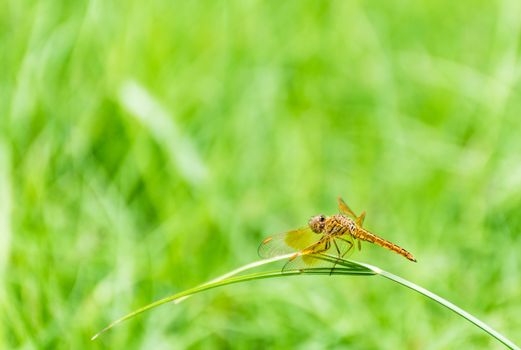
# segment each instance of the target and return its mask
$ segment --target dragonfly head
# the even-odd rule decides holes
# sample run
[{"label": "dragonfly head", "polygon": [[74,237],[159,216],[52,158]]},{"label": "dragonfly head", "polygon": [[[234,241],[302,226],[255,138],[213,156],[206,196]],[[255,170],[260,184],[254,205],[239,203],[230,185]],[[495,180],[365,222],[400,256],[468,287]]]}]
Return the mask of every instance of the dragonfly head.
[{"label": "dragonfly head", "polygon": [[316,233],[322,233],[325,227],[326,219],[325,215],[321,214],[319,215],[314,216],[309,220],[308,224],[312,231]]}]

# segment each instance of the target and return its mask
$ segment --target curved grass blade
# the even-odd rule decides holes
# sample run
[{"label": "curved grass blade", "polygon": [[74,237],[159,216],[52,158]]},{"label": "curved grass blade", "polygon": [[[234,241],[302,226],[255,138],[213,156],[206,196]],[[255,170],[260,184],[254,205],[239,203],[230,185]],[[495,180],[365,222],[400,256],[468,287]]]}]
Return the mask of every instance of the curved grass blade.
[{"label": "curved grass blade", "polygon": [[426,289],[400,277],[383,270],[377,267],[368,264],[357,262],[357,264],[361,265],[375,272],[375,273],[392,281],[402,285],[421,294],[442,305],[467,320],[487,333],[502,343],[509,348],[515,350],[521,350],[519,347],[503,335],[488,325],[471,314],[438,295]]},{"label": "curved grass blade", "polygon": [[[244,271],[248,270],[277,261],[289,259],[294,253],[282,255],[267,259],[260,260],[255,262],[244,265],[238,268],[220,276],[207,282],[200,285],[201,286],[220,281],[225,280],[225,279],[239,274]],[[188,295],[184,296],[173,301],[176,305],[177,304],[189,298],[192,295]]]},{"label": "curved grass blade", "polygon": [[326,261],[335,263],[335,268],[311,268],[298,270],[282,271],[274,271],[254,273],[246,275],[233,277],[235,275],[247,270],[273,262],[289,258],[291,254],[258,261],[245,265],[215,279],[191,289],[176,294],[159,300],[134,311],[114,321],[91,338],[93,340],[103,333],[120,323],[130,319],[146,311],[166,303],[174,301],[179,302],[194,294],[218,287],[231,284],[267,278],[291,276],[307,274],[314,275],[379,275],[415,291],[442,305],[472,323],[502,343],[509,348],[515,350],[521,350],[520,348],[507,338],[479,319],[436,294],[429,291],[424,288],[379,268],[371,265],[351,260],[342,259],[330,254],[322,254],[314,255],[318,258]]},{"label": "curved grass blade", "polygon": [[[287,260],[295,254],[293,253],[282,255],[267,259],[260,260],[240,267],[205,283],[200,285],[201,286],[206,285],[210,283],[217,282],[225,279],[239,274],[244,271],[258,267],[263,265],[282,260]],[[353,263],[348,260],[343,259],[340,261],[338,261],[338,265],[340,265],[350,269],[354,271],[365,271],[368,269],[363,266],[359,264]],[[335,262],[339,259],[333,256],[329,257],[327,255],[323,255],[321,259],[331,262]],[[172,301],[176,304],[180,303],[188,298],[192,295],[188,295]]]},{"label": "curved grass blade", "polygon": [[[355,275],[366,276],[375,275],[376,273],[370,269],[356,263],[351,263],[343,267],[334,268],[333,272],[330,268],[314,268],[298,270],[284,271],[279,270],[255,273],[239,276],[223,278],[218,278],[214,280],[154,302],[144,306],[114,321],[91,338],[93,341],[102,334],[115,326],[144,312],[169,302],[173,302],[207,290],[231,284],[255,280],[260,279],[301,275]],[[287,258],[287,256],[278,257],[259,261],[244,266],[222,276],[229,276],[233,273],[237,273],[269,263]]]}]

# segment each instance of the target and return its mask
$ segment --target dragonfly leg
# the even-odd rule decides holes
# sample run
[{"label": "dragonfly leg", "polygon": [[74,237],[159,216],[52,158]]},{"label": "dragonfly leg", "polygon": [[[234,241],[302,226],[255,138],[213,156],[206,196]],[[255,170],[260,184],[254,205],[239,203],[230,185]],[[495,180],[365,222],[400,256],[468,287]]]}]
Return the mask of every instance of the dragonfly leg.
[{"label": "dragonfly leg", "polygon": [[[330,249],[331,245],[331,240],[327,240],[325,243],[324,249],[321,251],[317,253],[320,253],[325,252]],[[336,242],[333,241],[333,242],[335,245],[336,247]],[[331,276],[331,274],[333,270],[331,270],[330,274]],[[335,264],[336,266],[336,261]],[[333,267],[334,269],[334,266]]]},{"label": "dragonfly leg", "polygon": [[333,243],[338,254],[338,257],[341,257],[342,256],[339,248],[336,242],[336,241],[333,240]]},{"label": "dragonfly leg", "polygon": [[349,240],[339,237],[336,237],[336,238],[341,240],[349,244],[349,245],[348,249],[341,255],[342,259],[346,254],[348,252],[352,249],[353,245],[353,242]]},{"label": "dragonfly leg", "polygon": [[338,254],[338,256],[332,268],[331,267],[330,275],[332,274],[334,270],[339,259],[343,257],[346,254],[341,254],[340,250],[335,240],[333,240],[333,243]]}]

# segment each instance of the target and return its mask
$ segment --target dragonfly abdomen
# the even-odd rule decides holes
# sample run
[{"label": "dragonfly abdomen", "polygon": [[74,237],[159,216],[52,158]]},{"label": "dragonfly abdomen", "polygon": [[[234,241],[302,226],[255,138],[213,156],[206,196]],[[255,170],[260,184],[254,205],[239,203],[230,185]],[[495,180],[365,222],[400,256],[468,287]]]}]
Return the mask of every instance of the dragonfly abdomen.
[{"label": "dragonfly abdomen", "polygon": [[367,241],[378,245],[401,255],[411,261],[416,262],[416,260],[413,255],[406,250],[397,245],[378,236],[362,228],[358,227],[354,236],[359,239]]}]

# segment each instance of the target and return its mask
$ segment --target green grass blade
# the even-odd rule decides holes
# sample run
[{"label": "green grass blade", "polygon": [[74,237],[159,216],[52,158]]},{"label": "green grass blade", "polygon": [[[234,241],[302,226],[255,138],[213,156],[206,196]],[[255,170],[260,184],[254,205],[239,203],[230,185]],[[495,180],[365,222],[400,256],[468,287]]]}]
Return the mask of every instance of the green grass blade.
[{"label": "green grass blade", "polygon": [[343,267],[335,268],[332,272],[330,268],[313,268],[300,270],[286,271],[275,270],[275,271],[261,272],[240,276],[221,278],[224,276],[230,276],[237,273],[283,259],[287,259],[287,255],[274,258],[263,260],[248,264],[218,278],[198,286],[173,295],[159,300],[144,306],[114,321],[91,338],[91,340],[95,340],[100,335],[117,325],[138,315],[144,312],[169,302],[174,302],[177,300],[182,300],[194,294],[222,286],[260,279],[301,275],[360,275],[362,276],[375,275],[375,272],[359,264],[346,261],[338,264]]},{"label": "green grass blade", "polygon": [[[249,264],[244,265],[238,268],[200,285],[201,286],[205,285],[224,280],[227,278],[237,275],[244,271],[245,271],[277,261],[285,260],[291,257],[294,253],[282,255],[267,259],[260,260]],[[189,298],[192,295],[187,295],[177,299],[172,302],[177,304]]]},{"label": "green grass blade", "polygon": [[445,299],[434,293],[426,289],[400,277],[383,270],[377,267],[368,264],[357,262],[359,264],[392,281],[402,285],[419,293],[442,305],[472,323],[502,343],[509,348],[515,350],[520,350],[520,348],[500,333],[485,323],[469,313]]},{"label": "green grass blade", "polygon": [[244,271],[277,261],[287,259],[291,254],[258,261],[243,266],[217,278],[193,288],[156,301],[134,311],[114,321],[91,338],[93,340],[103,333],[109,330],[115,326],[140,314],[146,311],[169,302],[180,302],[193,295],[211,289],[226,285],[260,279],[301,275],[360,275],[364,276],[379,275],[419,293],[444,306],[472,323],[502,343],[509,348],[515,350],[521,350],[521,349],[503,335],[469,313],[443,298],[428,290],[393,274],[371,265],[350,260],[340,259],[334,255],[324,254],[317,255],[318,258],[330,262],[334,262],[336,265],[335,269],[325,268],[313,268],[289,271],[279,271],[281,270],[254,273],[240,276],[235,276]]}]

